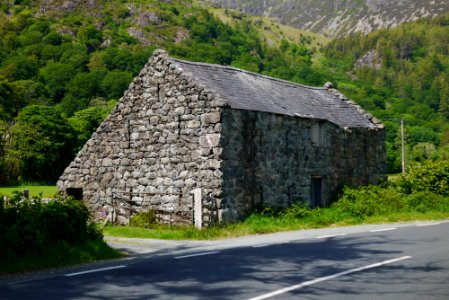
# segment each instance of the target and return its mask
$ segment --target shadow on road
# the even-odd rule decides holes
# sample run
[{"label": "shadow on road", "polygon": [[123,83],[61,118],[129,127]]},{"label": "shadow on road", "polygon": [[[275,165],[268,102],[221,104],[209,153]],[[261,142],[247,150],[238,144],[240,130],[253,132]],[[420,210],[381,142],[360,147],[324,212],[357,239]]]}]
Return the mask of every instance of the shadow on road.
[{"label": "shadow on road", "polygon": [[[313,279],[338,273],[343,271],[410,254],[405,251],[418,240],[411,240],[392,238],[380,234],[361,237],[341,237],[318,240],[314,239],[256,248],[252,247],[236,248],[222,251],[218,254],[177,259],[168,256],[144,261],[138,257],[135,263],[130,263],[126,268],[71,277],[54,278],[51,282],[39,281],[13,285],[0,292],[0,297],[14,295],[15,299],[23,299],[31,295],[36,296],[28,299],[112,299],[241,299],[243,294],[254,296]],[[422,264],[417,263],[388,265],[364,271],[364,275],[361,280],[358,273],[350,274],[339,279],[338,285],[331,282],[320,284],[319,288],[309,287],[293,292],[289,295],[301,295],[305,299],[319,299],[331,294],[341,294],[356,299],[362,288],[364,293],[380,296],[378,287],[389,295],[396,293],[408,293],[422,299],[429,298],[436,299],[435,295],[447,295],[447,274],[444,281],[433,275],[439,273],[449,274],[439,261]],[[422,288],[416,283],[417,279],[425,286],[426,282],[422,282],[422,272],[429,274],[428,279],[433,289]],[[421,245],[436,243],[435,239],[423,238],[418,241]],[[398,283],[402,287],[397,291],[387,290],[394,283]],[[182,250],[185,246],[180,245],[176,250]]]}]

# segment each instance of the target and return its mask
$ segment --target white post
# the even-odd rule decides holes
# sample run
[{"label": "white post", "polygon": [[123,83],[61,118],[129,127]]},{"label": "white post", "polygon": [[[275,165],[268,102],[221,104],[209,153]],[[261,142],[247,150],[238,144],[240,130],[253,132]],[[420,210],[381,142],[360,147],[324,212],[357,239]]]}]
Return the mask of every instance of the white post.
[{"label": "white post", "polygon": [[401,157],[402,171],[402,175],[405,175],[405,149],[404,132],[404,121],[405,120],[401,119]]},{"label": "white post", "polygon": [[194,224],[196,228],[201,229],[203,224],[202,223],[202,190],[201,188],[197,188],[192,191],[193,196],[194,208],[193,206],[194,212]]}]

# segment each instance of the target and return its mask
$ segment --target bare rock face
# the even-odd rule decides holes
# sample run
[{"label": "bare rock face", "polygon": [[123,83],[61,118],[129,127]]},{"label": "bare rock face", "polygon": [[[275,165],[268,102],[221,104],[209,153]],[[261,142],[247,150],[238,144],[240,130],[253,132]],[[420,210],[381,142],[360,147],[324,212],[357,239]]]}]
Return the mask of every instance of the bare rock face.
[{"label": "bare rock face", "polygon": [[148,46],[150,45],[150,43],[146,33],[144,30],[134,27],[129,27],[127,30],[128,34],[138,39],[143,45]]},{"label": "bare rock face", "polygon": [[359,59],[355,62],[355,67],[358,68],[368,67],[373,69],[380,70],[382,65],[382,62],[380,58],[378,58],[377,51],[375,50],[371,50],[364,55]]},{"label": "bare rock face", "polygon": [[136,23],[142,27],[150,25],[158,25],[162,22],[162,18],[157,15],[156,13],[152,12],[142,12],[137,18]]},{"label": "bare rock face", "polygon": [[378,29],[394,27],[404,22],[409,22],[425,17],[434,17],[449,12],[449,1],[445,0],[399,0],[395,1],[383,0],[367,0],[363,1],[349,0],[276,0],[202,0],[205,2],[220,7],[230,9],[236,9],[252,15],[275,17],[282,23],[331,37],[344,36],[356,32],[362,32],[367,33]]},{"label": "bare rock face", "polygon": [[41,1],[37,15],[38,16],[50,16],[56,16],[60,14],[64,14],[73,12],[81,8],[83,12],[89,15],[98,15],[101,10],[103,6],[104,2],[103,0],[89,0],[85,1],[77,0],[45,0]]}]

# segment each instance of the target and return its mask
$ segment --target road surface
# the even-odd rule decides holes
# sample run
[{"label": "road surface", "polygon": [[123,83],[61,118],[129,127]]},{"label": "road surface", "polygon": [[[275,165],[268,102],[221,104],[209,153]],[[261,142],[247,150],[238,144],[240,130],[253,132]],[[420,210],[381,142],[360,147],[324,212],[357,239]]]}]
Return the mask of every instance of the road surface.
[{"label": "road surface", "polygon": [[414,224],[392,224],[344,227],[253,236],[227,240],[201,242],[109,239],[111,244],[119,245],[136,254],[124,259],[112,262],[60,270],[51,273],[11,280],[0,280],[0,299],[249,299],[253,300],[274,299],[449,299],[449,222],[423,222]]}]

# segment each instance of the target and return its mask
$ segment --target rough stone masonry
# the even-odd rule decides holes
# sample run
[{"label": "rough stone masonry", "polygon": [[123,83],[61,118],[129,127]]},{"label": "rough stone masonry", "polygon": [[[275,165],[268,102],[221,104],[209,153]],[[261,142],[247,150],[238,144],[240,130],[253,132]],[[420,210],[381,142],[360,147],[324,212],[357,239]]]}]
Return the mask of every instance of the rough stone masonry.
[{"label": "rough stone masonry", "polygon": [[326,204],[340,186],[376,183],[385,175],[385,129],[381,123],[327,84],[324,88],[309,87],[229,67],[170,59],[164,51],[157,50],[112,111],[63,173],[57,184],[61,193],[75,196],[84,201],[97,219],[111,218],[116,222],[126,224],[133,213],[152,208],[167,222],[178,224],[192,224],[191,191],[200,188],[203,192],[203,221],[206,226],[216,222],[233,222],[241,219],[257,205],[284,207],[304,200],[312,206]]}]

